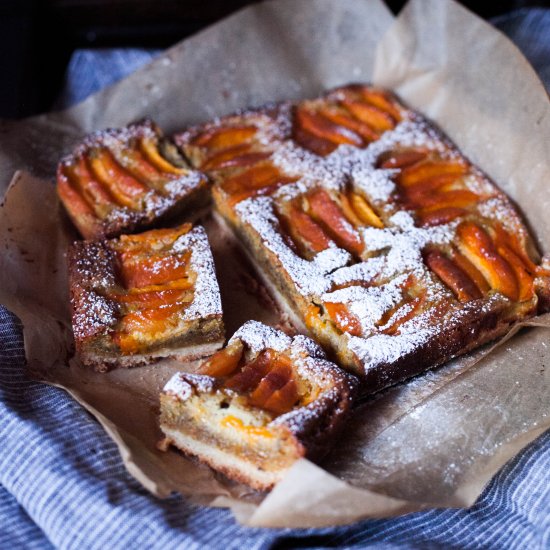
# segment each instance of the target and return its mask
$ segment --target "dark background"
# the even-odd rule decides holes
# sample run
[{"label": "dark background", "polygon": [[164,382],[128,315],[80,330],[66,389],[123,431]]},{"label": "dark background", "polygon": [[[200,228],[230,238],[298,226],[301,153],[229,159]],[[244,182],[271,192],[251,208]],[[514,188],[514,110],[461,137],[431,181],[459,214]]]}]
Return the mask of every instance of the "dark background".
[{"label": "dark background", "polygon": [[[136,47],[165,48],[255,0],[0,0],[0,118],[18,118],[49,110],[63,85],[63,76],[71,54],[77,48]],[[550,6],[550,0],[514,0],[491,2],[463,0],[462,4],[487,19],[522,7],[535,6]],[[405,0],[385,0],[395,13],[403,6]]]}]

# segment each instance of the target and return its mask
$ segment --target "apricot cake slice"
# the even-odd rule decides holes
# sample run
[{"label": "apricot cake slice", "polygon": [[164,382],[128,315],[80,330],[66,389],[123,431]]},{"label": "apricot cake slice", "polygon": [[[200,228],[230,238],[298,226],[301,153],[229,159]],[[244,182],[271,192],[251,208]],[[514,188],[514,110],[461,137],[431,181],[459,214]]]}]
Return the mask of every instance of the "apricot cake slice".
[{"label": "apricot cake slice", "polygon": [[70,154],[59,163],[57,173],[57,192],[71,219],[85,239],[96,239],[116,236],[122,233],[130,233],[150,226],[161,218],[205,204],[208,199],[207,179],[198,172],[190,169],[172,142],[163,137],[158,127],[150,121],[146,120],[120,129],[109,129],[91,134]]},{"label": "apricot cake slice", "polygon": [[123,235],[116,239],[96,241],[77,241],[71,247],[68,257],[73,329],[77,353],[83,363],[103,372],[113,367],[130,367],[148,363],[166,357],[176,357],[182,360],[197,359],[211,354],[223,345],[224,335],[220,294],[206,232],[199,226],[192,228],[191,224],[185,224],[173,229],[159,229],[133,235]]},{"label": "apricot cake slice", "polygon": [[[239,237],[264,279],[296,325],[316,338],[340,363],[363,378],[365,392],[372,392],[448,360],[506,332],[513,323],[550,309],[549,260],[540,258],[524,223],[508,197],[481,171],[466,159],[452,142],[423,117],[405,106],[392,93],[366,85],[350,85],[330,91],[319,98],[228,117],[174,137],[191,159],[211,158],[210,134],[215,130],[217,138],[215,155],[225,154],[225,168],[214,166],[206,171],[214,181],[213,194],[217,212]],[[253,162],[229,162],[238,139],[238,146],[265,152]]]},{"label": "apricot cake slice", "polygon": [[198,374],[177,373],[167,383],[161,395],[160,427],[166,437],[161,446],[164,450],[171,444],[231,478],[261,490],[267,490],[280,480],[295,461],[302,457],[319,458],[329,449],[348,414],[355,394],[356,379],[328,361],[320,347],[307,337],[301,336],[290,337],[281,332],[255,321],[249,321],[238,330],[224,349],[216,353],[200,367]]}]

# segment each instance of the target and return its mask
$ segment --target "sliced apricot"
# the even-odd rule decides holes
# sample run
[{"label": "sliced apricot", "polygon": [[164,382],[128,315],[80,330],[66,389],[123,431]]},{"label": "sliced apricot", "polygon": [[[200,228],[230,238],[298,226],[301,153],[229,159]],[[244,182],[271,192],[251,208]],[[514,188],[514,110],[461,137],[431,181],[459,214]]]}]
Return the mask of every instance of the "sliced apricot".
[{"label": "sliced apricot", "polygon": [[341,209],[331,197],[328,192],[321,188],[317,188],[307,194],[307,198],[309,205],[309,210],[314,218],[322,225],[324,229],[333,239],[339,246],[359,256],[363,250],[364,246],[358,233],[348,221],[344,215]]},{"label": "sliced apricot", "polygon": [[124,167],[139,181],[160,184],[166,181],[166,177],[137,149],[127,148],[122,150],[121,150],[117,158]]},{"label": "sliced apricot", "polygon": [[243,144],[231,148],[225,149],[208,157],[201,166],[202,169],[207,170],[221,169],[233,167],[241,167],[250,165],[270,157],[270,152],[251,151],[251,144]]},{"label": "sliced apricot", "polygon": [[81,156],[76,159],[75,164],[65,167],[65,171],[70,179],[79,187],[83,194],[92,205],[105,206],[112,206],[114,203],[113,198],[105,186],[96,180],[92,175],[89,169],[85,158]]},{"label": "sliced apricot", "polygon": [[401,121],[401,116],[399,111],[386,92],[368,88],[362,88],[361,92],[361,96],[363,100],[377,108],[389,114],[395,121]]},{"label": "sliced apricot", "polygon": [[437,161],[427,161],[409,166],[403,169],[397,179],[398,183],[406,187],[414,185],[424,180],[437,176],[450,175],[458,177],[464,175],[468,172],[468,166],[459,162]]},{"label": "sliced apricot", "polygon": [[[388,335],[393,335],[398,333],[401,326],[408,321],[417,315],[417,313],[425,301],[426,292],[425,292],[402,305],[394,312],[395,320],[390,326],[381,331]],[[399,310],[406,307],[407,309],[406,313],[400,315]]]},{"label": "sliced apricot", "polygon": [[260,352],[254,360],[244,366],[240,371],[233,375],[224,382],[224,387],[243,393],[247,393],[253,390],[259,384],[262,379],[269,371],[275,355],[273,350],[268,349]]},{"label": "sliced apricot", "polygon": [[468,273],[463,270],[455,263],[441,252],[437,250],[427,250],[424,255],[424,260],[427,266],[442,280],[445,285],[451,289],[460,302],[465,302],[481,298],[483,295],[473,280],[469,277]]},{"label": "sliced apricot", "polygon": [[119,165],[114,158],[111,152],[105,149],[102,149],[91,152],[89,159],[90,166],[94,175],[105,185],[120,204],[136,209],[140,204],[140,198],[149,190],[146,186],[135,178]]},{"label": "sliced apricot", "polygon": [[351,314],[345,304],[327,302],[323,304],[329,316],[340,331],[348,333],[354,336],[361,336],[362,332],[361,325],[359,321],[355,315]]},{"label": "sliced apricot", "polygon": [[232,374],[238,367],[242,359],[244,348],[242,342],[239,340],[234,340],[225,348],[215,353],[209,360],[202,364],[198,371],[199,373],[214,377],[223,377]]},{"label": "sliced apricot", "polygon": [[382,154],[379,158],[377,164],[378,168],[387,169],[402,169],[416,164],[424,160],[427,156],[427,152],[420,150],[404,150],[402,151],[392,151]]},{"label": "sliced apricot", "polygon": [[283,414],[291,410],[295,405],[299,398],[298,388],[296,383],[292,378],[281,388],[275,391],[268,399],[263,402],[262,408],[276,414]]},{"label": "sliced apricot", "polygon": [[249,397],[249,401],[252,405],[263,408],[276,391],[282,389],[292,378],[292,371],[289,360],[283,361],[279,359],[275,359],[272,364],[268,373],[264,376],[256,387],[251,393]]},{"label": "sliced apricot", "polygon": [[469,212],[463,208],[451,207],[445,207],[443,208],[433,209],[426,211],[421,210],[417,212],[418,221],[420,226],[434,226],[448,223],[461,216],[465,215]]},{"label": "sliced apricot", "polygon": [[124,316],[121,321],[121,330],[114,334],[114,339],[120,348],[125,353],[136,353],[142,346],[139,335],[144,333],[152,335],[163,331],[166,327],[167,320],[174,315],[184,309],[185,304],[175,303],[153,309],[145,309],[130,313]]},{"label": "sliced apricot", "polygon": [[512,249],[505,245],[504,245],[497,248],[499,255],[503,257],[513,269],[517,278],[519,286],[519,296],[518,300],[521,302],[529,300],[534,296],[534,279],[526,269],[521,259]]},{"label": "sliced apricot", "polygon": [[364,123],[342,113],[336,108],[324,107],[319,110],[319,113],[334,124],[347,128],[358,135],[367,143],[378,140],[379,136],[371,127]]},{"label": "sliced apricot", "polygon": [[383,228],[384,226],[383,222],[368,203],[364,197],[357,193],[351,192],[349,195],[350,204],[358,218],[359,218],[363,225],[379,228]]},{"label": "sliced apricot", "polygon": [[186,278],[187,274],[187,270],[190,253],[187,251],[179,254],[165,255],[152,255],[148,257],[144,257],[136,256],[133,252],[128,252],[120,254],[120,265],[119,270],[122,283],[126,288],[137,288],[149,285],[161,284],[178,279]]},{"label": "sliced apricot", "polygon": [[318,138],[322,138],[337,144],[348,144],[358,146],[362,146],[363,142],[360,136],[352,130],[346,127],[334,123],[330,120],[319,113],[309,111],[303,108],[297,108],[295,114],[296,119],[295,123]]},{"label": "sliced apricot", "polygon": [[157,308],[161,306],[174,303],[181,300],[184,294],[185,290],[179,289],[169,289],[146,292],[112,293],[108,293],[108,298],[131,307],[148,308],[148,309]]},{"label": "sliced apricot", "polygon": [[80,193],[72,187],[67,178],[63,177],[58,177],[57,184],[57,191],[60,198],[66,207],[82,235],[86,238],[95,238],[100,228],[97,217],[91,207]]},{"label": "sliced apricot", "polygon": [[463,271],[467,273],[470,278],[476,285],[482,294],[485,295],[490,289],[490,287],[480,271],[462,254],[457,250],[453,250],[452,255],[452,259]]},{"label": "sliced apricot", "polygon": [[412,208],[417,208],[421,207],[422,214],[426,214],[434,210],[438,210],[451,207],[456,208],[465,208],[479,201],[480,197],[471,191],[463,189],[455,189],[445,192],[434,192],[428,195],[424,195],[422,199],[417,203],[411,203]]},{"label": "sliced apricot", "polygon": [[395,127],[396,122],[392,116],[372,105],[366,104],[362,102],[346,99],[342,100],[342,104],[355,118],[371,127],[376,133],[382,133]]},{"label": "sliced apricot", "polygon": [[257,130],[256,126],[219,126],[217,127],[212,127],[208,129],[194,138],[191,143],[200,147],[206,147],[214,149],[219,149],[231,147],[238,145],[249,140],[256,134]]},{"label": "sliced apricot", "polygon": [[185,175],[188,171],[184,168],[179,167],[174,165],[162,156],[158,149],[158,140],[147,138],[142,138],[139,142],[139,148],[149,162],[155,166],[161,172],[177,176]]},{"label": "sliced apricot", "polygon": [[276,184],[281,184],[293,182],[297,178],[292,178],[281,174],[277,168],[271,164],[264,164],[252,168],[239,174],[226,179],[221,185],[222,189],[227,193],[231,195],[245,191],[250,192],[266,187],[270,187]]},{"label": "sliced apricot", "polygon": [[325,156],[333,152],[339,145],[327,139],[321,138],[295,125],[293,129],[293,138],[297,143],[306,149],[320,156]]},{"label": "sliced apricot", "polygon": [[501,256],[498,253],[491,238],[483,228],[472,222],[465,221],[460,224],[457,229],[457,233],[459,240],[459,249],[468,259],[483,275],[492,289],[496,290],[513,301],[517,301],[519,297],[519,287],[515,272],[508,262]]},{"label": "sliced apricot", "polygon": [[329,248],[331,241],[320,225],[315,222],[310,216],[292,204],[288,209],[287,226],[294,240],[302,241],[312,250],[317,253]]}]

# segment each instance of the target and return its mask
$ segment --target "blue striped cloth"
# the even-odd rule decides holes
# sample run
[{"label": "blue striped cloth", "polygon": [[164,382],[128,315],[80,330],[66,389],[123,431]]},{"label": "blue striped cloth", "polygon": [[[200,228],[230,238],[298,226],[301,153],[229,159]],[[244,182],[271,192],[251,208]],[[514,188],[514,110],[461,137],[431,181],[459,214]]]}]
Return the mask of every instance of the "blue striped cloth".
[{"label": "blue striped cloth", "polygon": [[[126,472],[115,445],[88,413],[62,390],[31,381],[24,375],[24,353],[20,322],[0,306],[0,548],[167,548],[284,548],[288,547],[399,548],[430,548],[537,549],[550,548],[550,431],[541,436],[500,471],[470,510],[432,510],[392,519],[363,521],[347,527],[314,530],[254,529],[238,526],[228,511],[196,506],[177,496],[161,501],[150,495]],[[122,77],[150,59],[156,52],[139,50],[98,52],[77,52],[71,61],[63,103],[75,102]],[[550,88],[550,11],[528,10],[498,19],[495,23],[514,39],[530,59]]]}]

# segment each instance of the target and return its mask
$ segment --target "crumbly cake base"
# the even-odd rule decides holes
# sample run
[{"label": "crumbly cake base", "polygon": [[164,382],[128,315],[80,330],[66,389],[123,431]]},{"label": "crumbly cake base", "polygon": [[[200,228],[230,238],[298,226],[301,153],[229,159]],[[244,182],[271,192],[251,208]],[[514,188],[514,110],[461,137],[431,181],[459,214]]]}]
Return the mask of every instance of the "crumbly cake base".
[{"label": "crumbly cake base", "polygon": [[223,347],[225,339],[223,338],[209,343],[192,345],[178,348],[170,347],[165,347],[150,353],[129,355],[125,356],[119,355],[103,355],[87,351],[81,352],[79,356],[82,363],[93,368],[98,372],[107,372],[115,368],[129,368],[147,365],[166,359],[173,359],[184,362],[197,360],[211,355]]},{"label": "crumbly cake base", "polygon": [[238,455],[225,451],[217,445],[209,444],[195,438],[179,429],[161,423],[160,427],[166,438],[158,445],[163,448],[169,445],[173,445],[184,453],[198,458],[200,462],[224,474],[229,478],[241,483],[245,483],[254,489],[261,491],[269,490],[279,481],[283,478],[287,470],[266,471],[256,467],[248,461],[240,459]]}]

